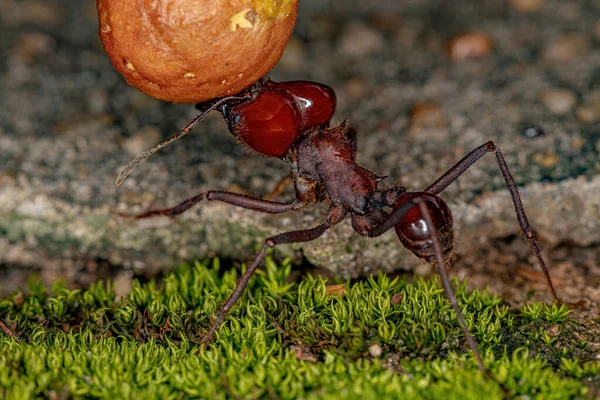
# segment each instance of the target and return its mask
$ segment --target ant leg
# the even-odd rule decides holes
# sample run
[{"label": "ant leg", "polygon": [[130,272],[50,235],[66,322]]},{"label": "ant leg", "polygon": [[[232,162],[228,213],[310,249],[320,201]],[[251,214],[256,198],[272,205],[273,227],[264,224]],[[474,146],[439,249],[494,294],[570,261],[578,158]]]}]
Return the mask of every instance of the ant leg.
[{"label": "ant leg", "polygon": [[[209,201],[219,201],[247,209],[272,214],[277,214],[299,209],[306,206],[298,201],[287,203],[274,202],[253,197],[224,191],[209,191],[190,198],[171,208],[150,210],[140,214],[133,216],[133,218],[138,219],[161,215],[170,216],[174,216],[182,213],[189,209],[201,201],[205,199]],[[129,215],[121,214],[126,217]]]},{"label": "ant leg", "polygon": [[464,333],[468,345],[471,349],[476,359],[480,370],[487,374],[482,358],[478,350],[476,342],[472,336],[465,321],[450,283],[450,281],[442,253],[442,250],[437,231],[434,225],[424,202],[417,198],[417,202],[421,213],[427,225],[430,238],[432,242],[435,254],[436,262],[446,296],[456,312],[459,323]]},{"label": "ant leg", "polygon": [[224,319],[226,315],[234,305],[242,294],[252,276],[265,257],[267,250],[281,244],[298,243],[311,241],[319,237],[328,229],[332,226],[340,222],[346,215],[346,210],[340,207],[331,208],[328,214],[326,222],[311,229],[293,231],[280,234],[266,239],[258,254],[242,276],[238,281],[234,290],[227,301],[225,301],[219,310],[213,323],[206,336],[202,339],[201,343],[205,344],[209,342]]},{"label": "ant leg", "polygon": [[542,256],[533,231],[528,221],[519,193],[517,186],[511,174],[501,151],[492,141],[489,141],[472,151],[425,190],[425,191],[436,195],[442,191],[453,182],[461,175],[472,165],[487,153],[494,152],[501,171],[504,177],[507,186],[510,193],[520,227],[535,254],[539,264],[543,271],[549,288],[553,297],[556,302],[561,303],[554,288],[548,269]]},{"label": "ant leg", "polygon": [[284,190],[286,186],[293,182],[293,180],[291,176],[286,176],[279,181],[275,187],[272,192],[264,196],[264,200],[270,200],[280,195]]}]

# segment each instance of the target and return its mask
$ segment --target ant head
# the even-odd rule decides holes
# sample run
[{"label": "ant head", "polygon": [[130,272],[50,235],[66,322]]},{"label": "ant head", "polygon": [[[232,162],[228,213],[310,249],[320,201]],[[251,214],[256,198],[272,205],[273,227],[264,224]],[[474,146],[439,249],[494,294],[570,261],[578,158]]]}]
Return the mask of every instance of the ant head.
[{"label": "ant head", "polygon": [[[395,227],[396,232],[400,240],[406,248],[411,249],[416,256],[429,261],[435,261],[435,254],[433,245],[427,225],[418,205],[414,205]],[[443,254],[446,259],[450,257],[452,253],[454,239],[452,226],[453,222],[452,216],[449,208],[445,202],[438,196],[425,192],[403,193],[393,206],[394,210],[409,199],[414,200],[418,199],[424,203],[439,236]]]},{"label": "ant head", "polygon": [[263,155],[281,158],[285,157],[292,145],[302,132],[315,126],[324,126],[328,124],[333,115],[336,105],[336,97],[333,89],[318,83],[302,81],[294,81],[277,83],[270,80],[264,81],[260,80],[242,93],[248,97],[241,101],[236,99],[225,102],[221,105],[219,110],[225,118],[230,132],[249,147]]},{"label": "ant head", "polygon": [[291,146],[303,130],[302,115],[292,94],[278,89],[268,83],[257,88],[251,88],[247,93],[251,96],[248,100],[240,102],[229,102],[222,105],[220,110],[224,117],[231,133],[252,149],[263,155],[281,158],[285,157]]}]

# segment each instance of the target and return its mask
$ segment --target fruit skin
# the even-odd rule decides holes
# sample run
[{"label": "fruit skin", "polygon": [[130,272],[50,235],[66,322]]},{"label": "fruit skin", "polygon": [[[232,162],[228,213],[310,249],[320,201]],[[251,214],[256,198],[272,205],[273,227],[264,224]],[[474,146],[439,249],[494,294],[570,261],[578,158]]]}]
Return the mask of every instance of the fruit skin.
[{"label": "fruit skin", "polygon": [[100,34],[104,47],[114,66],[124,77],[129,84],[153,97],[176,103],[196,103],[239,92],[263,76],[277,63],[292,32],[296,20],[298,0],[97,0]]}]

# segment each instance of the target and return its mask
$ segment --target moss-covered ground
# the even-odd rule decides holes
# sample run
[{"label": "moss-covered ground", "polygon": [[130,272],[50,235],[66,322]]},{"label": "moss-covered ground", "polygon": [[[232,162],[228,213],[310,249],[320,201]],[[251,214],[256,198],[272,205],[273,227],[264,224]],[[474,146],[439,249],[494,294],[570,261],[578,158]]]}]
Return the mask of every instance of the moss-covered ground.
[{"label": "moss-covered ground", "polygon": [[31,284],[28,293],[17,293],[0,302],[0,399],[53,398],[173,399],[186,398],[259,398],[464,399],[536,398],[547,399],[592,398],[598,395],[600,362],[592,360],[586,337],[589,328],[570,318],[567,308],[534,303],[519,310],[510,310],[500,298],[481,291],[470,292],[455,282],[459,302],[492,374],[504,387],[480,373],[466,345],[456,318],[437,281],[391,279],[384,275],[336,286],[320,278],[308,278],[298,284],[287,282],[291,264],[277,265],[268,259],[266,270],[255,275],[248,290],[232,311],[208,348],[198,345],[221,301],[233,290],[237,276],[236,270],[220,271],[218,260],[180,268],[166,277],[159,288],[154,282],[135,284],[129,296],[117,300],[111,283],[98,283],[85,291],[69,290],[57,283],[49,293],[42,285]]}]

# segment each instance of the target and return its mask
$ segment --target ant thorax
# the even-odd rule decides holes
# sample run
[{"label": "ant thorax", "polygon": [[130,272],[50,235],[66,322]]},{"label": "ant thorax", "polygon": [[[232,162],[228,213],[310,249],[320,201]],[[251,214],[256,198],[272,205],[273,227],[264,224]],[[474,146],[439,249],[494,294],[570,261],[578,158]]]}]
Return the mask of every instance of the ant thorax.
[{"label": "ant thorax", "polygon": [[[322,189],[330,199],[334,206],[340,206],[353,213],[364,214],[368,212],[369,199],[377,189],[378,176],[370,171],[358,165],[355,160],[355,145],[354,130],[350,128],[345,121],[332,127],[312,129],[303,134],[295,143],[287,158],[292,170],[296,184],[296,190],[304,191],[309,190],[317,191]],[[318,194],[310,195],[306,193],[299,193],[299,198],[319,198]],[[307,185],[306,182],[314,182],[314,185]]]}]

